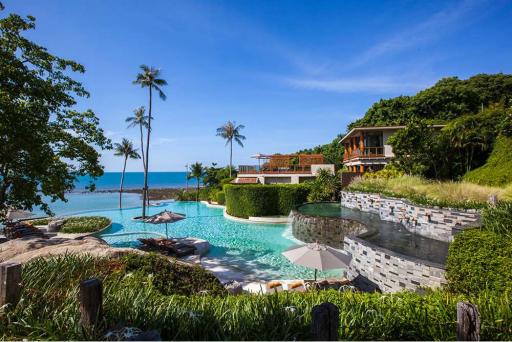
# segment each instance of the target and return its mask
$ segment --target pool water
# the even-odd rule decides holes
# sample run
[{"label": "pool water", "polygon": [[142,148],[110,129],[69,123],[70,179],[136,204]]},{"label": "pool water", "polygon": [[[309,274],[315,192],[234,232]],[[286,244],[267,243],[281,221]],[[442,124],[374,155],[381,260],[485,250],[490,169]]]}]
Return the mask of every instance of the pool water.
[{"label": "pool water", "polygon": [[[157,207],[149,207],[149,214],[155,214],[165,209],[171,211],[185,214],[187,218],[183,220],[168,225],[169,236],[176,237],[195,237],[210,241],[210,251],[206,257],[215,259],[228,266],[251,278],[263,280],[276,279],[313,278],[314,270],[292,264],[280,254],[293,245],[301,242],[294,239],[291,233],[291,227],[283,225],[263,224],[251,224],[232,221],[223,217],[223,210],[218,208],[210,208],[201,203],[193,202],[172,202],[163,203]],[[113,246],[118,247],[136,247],[140,245],[136,238],[160,235],[165,237],[165,225],[157,225],[133,221],[132,218],[141,214],[141,208],[120,209],[86,211],[78,215],[99,215],[109,217],[113,222],[113,226],[99,236]],[[322,276],[341,276],[342,269],[318,274]]]},{"label": "pool water", "polygon": [[312,216],[333,217],[338,217],[345,219],[354,220],[364,224],[368,227],[369,232],[361,235],[359,237],[377,246],[408,256],[440,264],[445,264],[448,253],[448,243],[443,241],[436,240],[412,233],[405,228],[402,224],[388,221],[381,220],[380,216],[377,214],[365,212],[359,210],[342,207],[340,203],[328,202],[319,202],[317,203],[310,203],[299,206],[297,210],[301,213]]}]

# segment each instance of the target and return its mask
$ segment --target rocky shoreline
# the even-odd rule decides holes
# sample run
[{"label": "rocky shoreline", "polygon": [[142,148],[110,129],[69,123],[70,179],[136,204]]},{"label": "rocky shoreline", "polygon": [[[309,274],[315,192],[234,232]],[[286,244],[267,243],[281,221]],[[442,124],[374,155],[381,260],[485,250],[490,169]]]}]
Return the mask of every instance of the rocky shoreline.
[{"label": "rocky shoreline", "polygon": [[[149,199],[155,201],[160,200],[164,200],[177,199],[177,194],[185,190],[184,188],[150,188],[148,192],[149,194]],[[142,189],[124,189],[122,193],[131,193],[142,194]],[[97,190],[94,192],[101,193],[119,193],[119,190]]]}]

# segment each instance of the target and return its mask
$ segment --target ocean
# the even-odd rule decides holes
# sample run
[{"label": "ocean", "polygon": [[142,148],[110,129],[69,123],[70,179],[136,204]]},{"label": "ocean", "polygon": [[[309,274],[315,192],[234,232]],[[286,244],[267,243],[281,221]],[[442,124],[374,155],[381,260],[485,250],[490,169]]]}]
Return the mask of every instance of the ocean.
[{"label": "ocean", "polygon": [[[185,188],[187,184],[186,175],[186,172],[149,172],[148,177],[148,183],[150,188]],[[121,172],[105,172],[103,176],[97,179],[95,182],[97,190],[118,190],[120,185]],[[142,188],[144,179],[144,172],[125,172],[124,187],[126,189],[131,189]],[[85,176],[84,177],[80,177],[76,183],[75,191],[84,191],[89,183],[91,177]],[[187,182],[190,187],[195,187],[197,183],[195,179],[191,179]]]}]

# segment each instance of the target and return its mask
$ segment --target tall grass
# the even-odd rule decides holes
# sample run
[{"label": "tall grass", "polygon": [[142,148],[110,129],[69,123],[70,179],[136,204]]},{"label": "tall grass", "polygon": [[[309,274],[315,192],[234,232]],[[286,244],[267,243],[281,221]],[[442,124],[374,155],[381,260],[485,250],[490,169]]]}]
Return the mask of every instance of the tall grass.
[{"label": "tall grass", "polygon": [[[0,312],[0,330],[3,338],[56,339],[101,339],[104,329],[120,324],[147,329],[158,329],[164,339],[191,340],[275,340],[310,339],[311,308],[316,305],[329,300],[340,308],[340,338],[355,340],[399,339],[414,340],[455,340],[456,304],[458,300],[469,300],[479,306],[482,317],[482,339],[512,339],[512,308],[511,297],[507,294],[496,295],[484,293],[474,297],[466,297],[439,291],[424,294],[404,293],[390,295],[327,291],[299,294],[219,296],[201,295],[186,296],[174,295],[163,295],[152,284],[150,277],[139,277],[131,272],[121,272],[118,263],[107,259],[72,255],[63,257],[37,260],[24,266],[22,300],[14,310],[4,310]],[[81,331],[78,322],[79,318],[77,296],[79,281],[96,275],[104,282],[104,319],[96,330],[89,332]]]},{"label": "tall grass", "polygon": [[380,193],[391,196],[407,198],[420,204],[427,204],[452,207],[469,208],[480,208],[485,206],[490,195],[496,195],[498,199],[507,200],[512,199],[512,185],[504,188],[487,186],[464,182],[457,182],[449,181],[445,182],[435,181],[430,181],[420,177],[404,175],[399,177],[391,178],[357,178],[349,185],[348,189],[353,191],[372,192]]}]

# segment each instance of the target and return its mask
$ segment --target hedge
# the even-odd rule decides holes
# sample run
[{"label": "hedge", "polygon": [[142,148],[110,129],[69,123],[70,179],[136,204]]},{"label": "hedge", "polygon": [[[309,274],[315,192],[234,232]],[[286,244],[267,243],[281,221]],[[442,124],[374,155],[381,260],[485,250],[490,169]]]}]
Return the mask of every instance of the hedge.
[{"label": "hedge", "polygon": [[446,277],[448,281],[448,289],[454,292],[469,294],[474,294],[486,290],[512,293],[512,240],[503,235],[498,234],[492,231],[488,231],[479,229],[470,229],[456,235],[454,241],[450,244],[447,262]]},{"label": "hedge", "polygon": [[284,215],[288,215],[293,208],[300,204],[306,202],[310,189],[307,184],[286,184],[264,185],[235,185],[229,184],[224,186],[227,214],[234,216],[244,218],[251,216],[259,217],[263,216]]},{"label": "hedge", "polygon": [[216,193],[216,202],[221,205],[224,205],[225,203],[225,193],[224,191],[220,191]]}]

